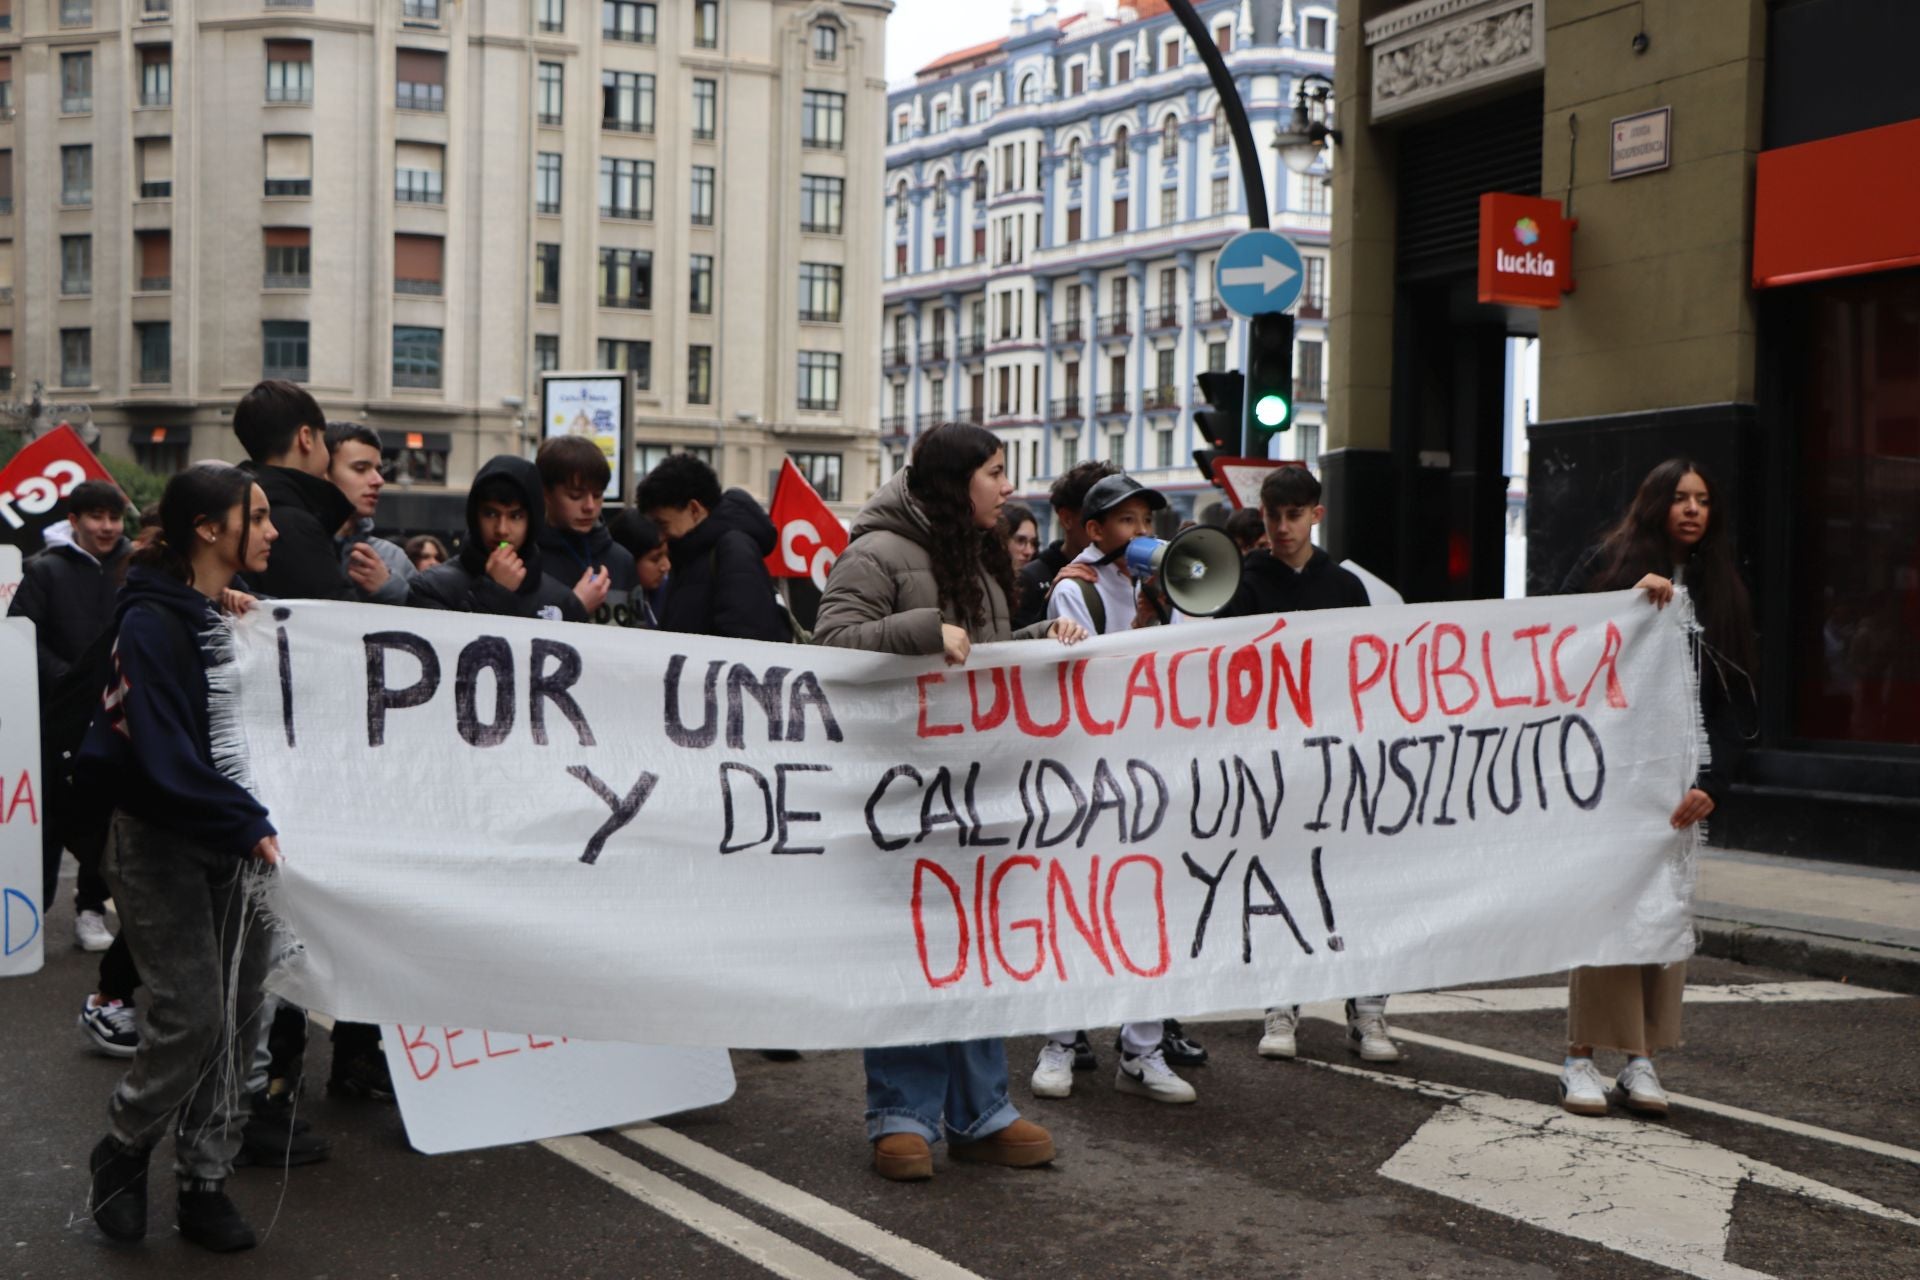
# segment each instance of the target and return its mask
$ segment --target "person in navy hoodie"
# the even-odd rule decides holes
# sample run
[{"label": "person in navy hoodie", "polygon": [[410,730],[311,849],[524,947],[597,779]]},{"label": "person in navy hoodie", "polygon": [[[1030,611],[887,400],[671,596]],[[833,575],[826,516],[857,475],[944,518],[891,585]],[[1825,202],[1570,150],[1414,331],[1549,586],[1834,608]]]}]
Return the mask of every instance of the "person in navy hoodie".
[{"label": "person in navy hoodie", "polygon": [[215,1252],[249,1248],[256,1237],[223,1190],[247,1120],[245,1080],[254,1044],[271,944],[268,930],[250,908],[249,888],[258,867],[272,867],[280,858],[277,834],[266,809],[216,763],[209,704],[209,669],[219,663],[217,604],[238,573],[261,575],[277,536],[261,486],[242,470],[194,468],[171,479],[161,500],[161,533],[134,553],[119,603],[110,682],[81,748],[77,775],[114,810],[101,865],[148,993],[148,1030],[109,1104],[110,1130],[90,1154],[92,1217],[116,1241],[138,1241],[146,1233],[148,1156],[172,1127],[182,1236]]}]

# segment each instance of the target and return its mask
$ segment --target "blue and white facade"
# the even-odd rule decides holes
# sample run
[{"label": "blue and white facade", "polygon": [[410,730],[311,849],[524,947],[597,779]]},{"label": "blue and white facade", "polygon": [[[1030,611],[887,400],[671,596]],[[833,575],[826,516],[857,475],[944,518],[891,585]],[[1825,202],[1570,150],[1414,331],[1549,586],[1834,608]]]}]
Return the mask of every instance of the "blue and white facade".
[{"label": "blue and white facade", "polygon": [[[1054,476],[1087,458],[1107,458],[1168,494],[1177,517],[1198,517],[1222,498],[1193,467],[1198,371],[1242,367],[1243,325],[1214,298],[1213,261],[1223,243],[1248,226],[1239,165],[1205,67],[1162,0],[1112,8],[1093,0],[1086,13],[1061,18],[1055,8],[1016,19],[1006,39],[939,59],[889,96],[881,406],[883,475],[903,464],[917,431],[950,417],[982,422],[1006,440],[1015,487],[1046,524],[1045,493]],[[1296,337],[1296,426],[1283,451],[1316,464],[1323,422],[1330,185],[1323,167],[1303,176],[1287,172],[1269,143],[1288,121],[1300,76],[1332,76],[1335,7],[1331,0],[1215,0],[1198,6],[1238,85],[1259,145],[1273,226],[1299,243],[1308,266]],[[1251,8],[1279,15],[1277,39],[1257,42]]]}]

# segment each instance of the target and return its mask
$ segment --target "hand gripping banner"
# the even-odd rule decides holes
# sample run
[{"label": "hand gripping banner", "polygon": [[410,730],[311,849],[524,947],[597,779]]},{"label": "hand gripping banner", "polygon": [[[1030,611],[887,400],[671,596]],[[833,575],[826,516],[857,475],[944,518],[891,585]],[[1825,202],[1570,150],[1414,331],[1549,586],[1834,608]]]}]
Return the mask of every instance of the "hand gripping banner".
[{"label": "hand gripping banner", "polygon": [[270,808],[288,860],[273,879],[269,905],[299,945],[271,985],[301,1004],[357,1021],[532,1029],[605,1041],[808,1048],[886,1045],[1018,1033],[1508,978],[1583,964],[1672,961],[1690,954],[1691,841],[1668,825],[1702,752],[1682,612],[1622,594],[1365,609],[1149,628],[1065,648],[1049,640],[975,647],[967,663],[300,600],[259,609],[235,627],[235,664],[216,674],[216,734],[223,757]]}]

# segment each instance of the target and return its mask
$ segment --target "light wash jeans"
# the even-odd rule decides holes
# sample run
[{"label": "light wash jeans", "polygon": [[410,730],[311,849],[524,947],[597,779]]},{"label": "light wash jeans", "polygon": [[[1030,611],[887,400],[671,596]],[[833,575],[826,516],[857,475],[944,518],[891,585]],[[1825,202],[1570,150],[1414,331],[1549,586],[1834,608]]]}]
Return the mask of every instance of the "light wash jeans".
[{"label": "light wash jeans", "polygon": [[867,1127],[869,1142],[891,1133],[916,1133],[935,1144],[945,1135],[958,1142],[977,1141],[1010,1126],[1019,1116],[1008,1097],[1009,1079],[1004,1042],[998,1038],[867,1050],[864,1055],[867,1084]]}]

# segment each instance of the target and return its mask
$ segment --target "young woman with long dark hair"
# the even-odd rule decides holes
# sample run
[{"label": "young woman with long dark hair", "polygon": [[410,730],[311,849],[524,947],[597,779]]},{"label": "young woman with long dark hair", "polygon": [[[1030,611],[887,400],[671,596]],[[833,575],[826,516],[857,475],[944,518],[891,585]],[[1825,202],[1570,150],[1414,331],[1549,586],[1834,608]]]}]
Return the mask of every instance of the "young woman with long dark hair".
[{"label": "young woman with long dark hair", "polygon": [[[1085,629],[1065,619],[1037,623],[1016,632],[1010,624],[1014,571],[998,522],[1010,492],[1001,440],[971,423],[943,423],[920,436],[907,469],[884,484],[855,520],[847,550],[832,568],[817,616],[815,643],[900,654],[944,655],[949,664],[964,664],[974,643],[1048,637],[1069,645],[1086,637]],[[1015,1167],[1045,1165],[1055,1153],[1047,1130],[1020,1117],[1008,1097],[1008,1069],[1002,1040],[983,1040],[867,1050],[867,1126],[877,1172],[896,1181],[923,1180],[932,1176],[931,1144],[947,1137],[953,1159]]]},{"label": "young woman with long dark hair", "polygon": [[[1736,564],[1727,499],[1696,462],[1674,457],[1655,467],[1642,482],[1627,511],[1568,577],[1562,592],[1639,589],[1662,609],[1674,599],[1676,585],[1686,587],[1698,628],[1695,635],[1701,712],[1708,736],[1709,762],[1677,804],[1669,822],[1676,831],[1703,821],[1724,802],[1753,712],[1755,648],[1750,597]],[[1630,1060],[1616,1080],[1616,1090],[1629,1110],[1665,1115],[1669,1102],[1652,1064],[1652,1054],[1679,1044],[1686,965],[1670,964],[1581,967],[1571,974],[1569,998],[1569,1047],[1560,1087],[1563,1108],[1580,1115],[1605,1115],[1609,1098],[1591,1057],[1598,1046],[1624,1052]]]},{"label": "young woman with long dark hair", "polygon": [[219,1252],[252,1247],[255,1236],[223,1191],[247,1119],[244,1086],[254,1046],[270,937],[249,903],[249,867],[279,862],[277,835],[264,807],[218,766],[209,705],[209,672],[221,662],[217,605],[237,574],[263,572],[277,536],[263,491],[245,471],[196,467],[170,479],[162,498],[160,532],[136,552],[118,603],[112,679],[80,753],[79,775],[114,811],[101,864],[148,995],[147,1031],[109,1106],[110,1131],[90,1155],[92,1216],[110,1238],[131,1242],[145,1235],[150,1149],[174,1127],[179,1231],[190,1240]]}]

